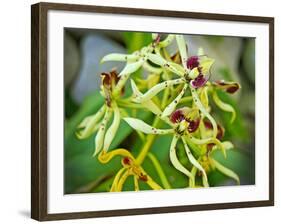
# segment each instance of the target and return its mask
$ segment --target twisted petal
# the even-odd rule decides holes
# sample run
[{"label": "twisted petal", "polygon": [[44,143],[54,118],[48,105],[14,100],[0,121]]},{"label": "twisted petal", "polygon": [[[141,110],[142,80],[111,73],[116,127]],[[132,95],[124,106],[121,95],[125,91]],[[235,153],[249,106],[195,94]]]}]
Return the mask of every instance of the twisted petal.
[{"label": "twisted petal", "polygon": [[186,169],[180,162],[177,157],[176,152],[176,148],[177,142],[179,138],[178,136],[174,136],[171,143],[170,148],[170,160],[174,167],[181,172],[190,178],[191,186],[192,187],[196,186],[195,185],[195,182],[194,177],[191,172]]},{"label": "twisted petal", "polygon": [[103,119],[99,130],[96,136],[95,141],[95,151],[93,156],[97,155],[101,150],[103,146],[104,141],[104,137],[107,124],[109,119],[110,119],[112,113],[108,108],[105,113],[105,115]]},{"label": "twisted petal", "polygon": [[143,102],[151,99],[152,98],[164,89],[174,85],[181,84],[185,82],[185,79],[183,78],[178,79],[165,81],[156,85],[146,92],[146,93],[141,96],[136,98],[135,101],[138,102]]},{"label": "twisted petal", "polygon": [[176,67],[171,63],[165,60],[164,58],[157,54],[148,53],[147,55],[149,60],[158,65],[163,67],[172,72],[179,75],[179,76],[183,76],[185,75],[184,72]]},{"label": "twisted petal", "polygon": [[226,157],[226,153],[224,145],[216,138],[210,138],[202,139],[198,139],[192,136],[189,136],[190,141],[195,144],[199,145],[203,145],[213,143],[219,146],[222,151],[224,156]]},{"label": "twisted petal", "polygon": [[128,118],[123,118],[131,127],[137,130],[147,134],[158,134],[162,135],[175,133],[173,129],[157,129],[147,124],[141,120],[139,119],[127,117]]},{"label": "twisted petal", "polygon": [[113,111],[114,113],[114,117],[113,121],[111,125],[108,129],[105,135],[104,144],[104,150],[107,151],[110,146],[111,143],[116,134],[118,128],[120,123],[120,112],[118,107],[116,106],[115,106]]},{"label": "twisted petal", "polygon": [[213,117],[209,114],[201,102],[198,96],[196,89],[194,89],[191,85],[190,88],[191,92],[194,102],[199,109],[205,117],[207,117],[210,121],[212,125],[213,129],[213,134],[214,138],[216,138],[218,130],[216,122]]},{"label": "twisted petal", "polygon": [[169,116],[176,108],[176,107],[180,100],[183,96],[184,95],[186,90],[188,86],[188,84],[185,84],[183,88],[177,97],[166,107],[161,116],[164,117]]},{"label": "twisted petal", "polygon": [[187,68],[186,62],[187,60],[187,48],[185,40],[183,36],[184,35],[176,35],[176,39],[179,51],[181,56],[181,60],[184,68]]},{"label": "twisted petal", "polygon": [[201,92],[200,97],[201,102],[205,108],[208,108],[209,107],[208,92],[208,86],[204,87],[203,87]]},{"label": "twisted petal", "polygon": [[225,103],[222,101],[221,100],[218,96],[215,90],[213,93],[213,99],[217,106],[224,111],[232,113],[231,122],[231,123],[235,120],[236,116],[236,112],[234,108],[229,104]]},{"label": "twisted petal", "polygon": [[105,106],[102,106],[99,111],[95,114],[87,117],[83,119],[83,121],[79,124],[78,129],[78,130],[76,133],[76,134],[79,139],[83,139],[88,137],[92,134],[93,134],[96,129],[97,123],[102,117],[104,115],[105,111]]},{"label": "twisted petal", "polygon": [[[156,104],[151,100],[148,100],[141,103],[141,104],[150,111],[156,115],[160,115],[162,112]],[[131,80],[131,84],[134,95],[138,98],[143,96],[143,94],[141,93],[133,80]]]},{"label": "twisted petal", "polygon": [[182,139],[186,153],[190,162],[199,170],[201,171],[205,180],[204,183],[203,181],[205,187],[208,187],[208,179],[205,171],[198,161],[194,158],[184,138],[182,136]]},{"label": "twisted petal", "polygon": [[216,167],[214,168],[217,168],[220,172],[233,179],[236,180],[236,181],[239,186],[240,182],[240,179],[238,175],[233,171],[228,168],[227,168],[220,163],[214,159],[211,159],[212,164]]},{"label": "twisted petal", "polygon": [[169,34],[166,39],[160,42],[159,45],[161,48],[164,48],[171,44],[175,37],[175,35],[171,34]]},{"label": "twisted petal", "polygon": [[138,60],[139,58],[139,56],[138,55],[130,54],[122,54],[116,53],[112,53],[107,55],[102,58],[101,63],[103,63],[109,61],[122,61],[133,62]]}]

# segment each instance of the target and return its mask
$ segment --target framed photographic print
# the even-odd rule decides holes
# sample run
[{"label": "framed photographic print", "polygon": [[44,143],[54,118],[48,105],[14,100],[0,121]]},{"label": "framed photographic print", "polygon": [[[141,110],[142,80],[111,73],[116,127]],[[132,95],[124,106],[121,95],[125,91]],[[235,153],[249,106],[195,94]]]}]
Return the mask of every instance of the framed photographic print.
[{"label": "framed photographic print", "polygon": [[41,221],[50,220],[130,215],[263,206],[273,206],[274,200],[274,18],[157,10],[46,3],[32,4],[32,208],[31,217]]}]

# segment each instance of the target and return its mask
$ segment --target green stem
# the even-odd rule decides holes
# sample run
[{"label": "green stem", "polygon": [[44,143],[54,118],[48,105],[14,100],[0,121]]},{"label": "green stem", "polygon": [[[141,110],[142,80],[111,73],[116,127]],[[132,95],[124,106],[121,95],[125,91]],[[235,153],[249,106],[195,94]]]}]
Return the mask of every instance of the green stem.
[{"label": "green stem", "polygon": [[156,170],[165,189],[170,189],[172,188],[168,181],[168,180],[161,166],[161,165],[157,159],[152,153],[148,153],[148,155],[147,155],[149,159],[150,159]]}]

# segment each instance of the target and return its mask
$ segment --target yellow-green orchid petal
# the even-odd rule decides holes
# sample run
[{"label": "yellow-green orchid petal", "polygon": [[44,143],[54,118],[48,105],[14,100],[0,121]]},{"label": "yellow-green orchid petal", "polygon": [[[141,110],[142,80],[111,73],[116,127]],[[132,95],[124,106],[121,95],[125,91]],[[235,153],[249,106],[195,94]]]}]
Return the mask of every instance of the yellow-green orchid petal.
[{"label": "yellow-green orchid petal", "polygon": [[236,180],[237,184],[240,185],[240,179],[239,177],[235,172],[224,166],[220,163],[214,159],[209,158],[211,159],[211,162],[217,170],[229,177],[235,180]]},{"label": "yellow-green orchid petal", "polygon": [[119,126],[120,122],[120,112],[118,107],[116,106],[114,106],[113,110],[114,114],[114,118],[113,121],[111,125],[108,129],[105,135],[104,142],[104,149],[106,152],[109,148],[112,141],[115,136]]},{"label": "yellow-green orchid petal", "polygon": [[141,120],[139,119],[127,117],[125,118],[123,118],[131,127],[144,133],[149,134],[157,134],[162,135],[175,133],[173,129],[157,129],[147,124]]},{"label": "yellow-green orchid petal", "polygon": [[185,40],[183,35],[176,35],[176,39],[178,47],[180,54],[183,67],[187,69],[186,60],[187,62],[187,48]]},{"label": "yellow-green orchid petal", "polygon": [[190,162],[199,170],[202,172],[204,178],[204,182],[203,182],[205,187],[208,187],[209,186],[208,181],[207,175],[205,171],[198,161],[195,159],[190,150],[183,136],[182,139],[186,153]]},{"label": "yellow-green orchid petal", "polygon": [[103,146],[104,142],[104,137],[106,129],[107,124],[110,118],[112,113],[110,109],[107,108],[105,115],[103,119],[99,130],[96,136],[95,141],[95,151],[93,155],[94,156],[96,156],[101,150]]},{"label": "yellow-green orchid petal", "polygon": [[170,160],[174,167],[181,172],[187,176],[188,176],[191,183],[191,187],[194,187],[195,185],[195,179],[191,172],[184,167],[180,162],[177,157],[176,152],[176,147],[179,137],[175,135],[172,140],[170,147]]},{"label": "yellow-green orchid petal", "polygon": [[101,63],[103,63],[109,61],[119,61],[134,62],[138,60],[139,58],[139,56],[138,55],[130,54],[126,54],[112,53],[107,55],[102,58]]},{"label": "yellow-green orchid petal", "polygon": [[225,103],[222,101],[221,100],[218,96],[215,90],[213,93],[213,99],[217,106],[224,111],[232,113],[231,122],[231,123],[235,120],[236,116],[236,112],[234,108],[229,104]]},{"label": "yellow-green orchid petal", "polygon": [[211,116],[201,102],[198,96],[196,89],[194,88],[190,85],[190,88],[193,99],[196,106],[197,106],[204,116],[208,118],[212,125],[213,129],[213,137],[216,138],[218,130],[217,128],[217,124],[213,117]]},{"label": "yellow-green orchid petal", "polygon": [[138,97],[133,101],[138,102],[144,102],[151,99],[164,89],[174,85],[181,84],[186,82],[184,78],[182,78],[178,79],[165,81],[156,85],[150,89],[144,94],[141,96]]},{"label": "yellow-green orchid petal", "polygon": [[176,108],[176,107],[180,100],[183,96],[185,93],[188,86],[188,84],[185,84],[183,88],[176,98],[166,107],[161,116],[164,117],[166,117],[170,115]]},{"label": "yellow-green orchid petal", "polygon": [[84,139],[88,137],[94,133],[96,129],[97,123],[102,117],[104,115],[106,107],[104,106],[102,107],[101,107],[99,111],[95,114],[87,117],[83,119],[83,121],[79,124],[78,129],[77,133],[76,131],[76,136],[80,139]]}]

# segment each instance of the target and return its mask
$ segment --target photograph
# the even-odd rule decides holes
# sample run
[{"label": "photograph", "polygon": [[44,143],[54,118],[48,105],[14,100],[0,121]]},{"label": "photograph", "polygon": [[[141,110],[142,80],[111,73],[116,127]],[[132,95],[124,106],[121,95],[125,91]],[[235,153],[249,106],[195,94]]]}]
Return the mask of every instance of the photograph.
[{"label": "photograph", "polygon": [[163,33],[75,28],[65,27],[63,32],[64,120],[64,194],[127,192],[167,190],[190,190],[196,188],[204,189],[217,187],[224,188],[255,184],[255,66],[255,37],[222,36],[182,33]]}]

